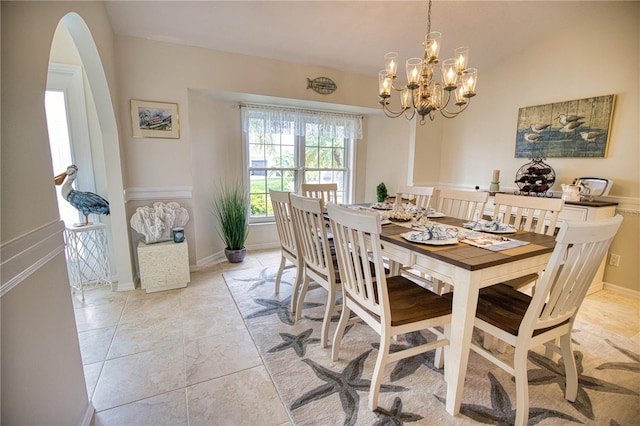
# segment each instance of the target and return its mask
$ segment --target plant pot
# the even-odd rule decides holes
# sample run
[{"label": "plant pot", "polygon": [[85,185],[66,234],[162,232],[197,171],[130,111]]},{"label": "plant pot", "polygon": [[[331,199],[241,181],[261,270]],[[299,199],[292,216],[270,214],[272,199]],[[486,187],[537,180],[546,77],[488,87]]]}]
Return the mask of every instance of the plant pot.
[{"label": "plant pot", "polygon": [[243,261],[246,255],[246,247],[242,247],[244,248],[237,250],[233,250],[225,248],[225,255],[227,259],[230,263],[239,263]]}]

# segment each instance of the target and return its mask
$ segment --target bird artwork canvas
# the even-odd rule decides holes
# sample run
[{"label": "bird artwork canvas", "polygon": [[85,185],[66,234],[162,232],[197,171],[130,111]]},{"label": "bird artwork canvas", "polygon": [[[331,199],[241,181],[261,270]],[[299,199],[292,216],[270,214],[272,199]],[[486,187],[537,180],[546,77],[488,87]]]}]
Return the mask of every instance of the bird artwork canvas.
[{"label": "bird artwork canvas", "polygon": [[54,181],[56,185],[62,185],[61,196],[85,216],[85,223],[73,224],[76,226],[84,226],[92,224],[88,218],[89,214],[110,215],[109,203],[103,197],[91,192],[77,191],[72,186],[77,177],[78,171],[78,167],[74,165],[70,165],[64,172],[54,177]]},{"label": "bird artwork canvas", "polygon": [[609,143],[611,124],[615,101],[615,94],[603,96],[519,108],[516,137],[515,158],[544,158],[554,157],[593,158],[606,158]]}]

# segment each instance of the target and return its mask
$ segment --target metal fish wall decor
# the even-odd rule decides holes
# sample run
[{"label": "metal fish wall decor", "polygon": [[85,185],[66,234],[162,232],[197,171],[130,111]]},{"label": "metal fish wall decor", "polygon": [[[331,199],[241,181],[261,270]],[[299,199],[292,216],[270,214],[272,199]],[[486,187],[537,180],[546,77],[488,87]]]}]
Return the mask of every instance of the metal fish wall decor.
[{"label": "metal fish wall decor", "polygon": [[334,92],[337,88],[336,83],[329,78],[325,77],[318,77],[314,79],[307,78],[307,89],[311,88],[315,91],[320,94],[330,94]]}]

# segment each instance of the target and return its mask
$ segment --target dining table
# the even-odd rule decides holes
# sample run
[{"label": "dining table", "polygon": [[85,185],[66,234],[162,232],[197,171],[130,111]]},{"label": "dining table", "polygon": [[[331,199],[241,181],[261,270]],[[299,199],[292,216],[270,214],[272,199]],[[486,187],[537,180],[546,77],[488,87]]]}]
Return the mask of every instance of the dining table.
[{"label": "dining table", "polygon": [[[383,255],[389,259],[392,276],[399,273],[400,266],[410,266],[414,269],[453,286],[451,329],[445,363],[445,379],[447,384],[446,407],[447,412],[454,416],[459,413],[463,394],[464,383],[470,352],[477,303],[480,289],[531,273],[538,273],[544,270],[555,246],[555,237],[547,235],[518,230],[508,235],[508,239],[519,244],[503,249],[482,247],[459,241],[448,244],[439,245],[410,241],[404,237],[412,228],[406,224],[388,223],[382,226],[381,240],[383,248]],[[458,229],[462,230],[464,221],[450,217],[430,218],[430,224],[437,224],[454,230]]]}]

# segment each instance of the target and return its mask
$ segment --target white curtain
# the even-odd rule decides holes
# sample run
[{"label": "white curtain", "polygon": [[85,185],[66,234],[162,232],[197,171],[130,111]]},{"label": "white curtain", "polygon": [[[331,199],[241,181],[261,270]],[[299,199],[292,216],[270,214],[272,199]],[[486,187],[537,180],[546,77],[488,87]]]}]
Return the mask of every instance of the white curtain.
[{"label": "white curtain", "polygon": [[325,112],[254,105],[242,105],[242,120],[243,132],[248,133],[250,119],[257,118],[265,121],[266,133],[292,134],[296,136],[304,136],[310,133],[319,136],[336,138],[362,139],[362,116]]}]

